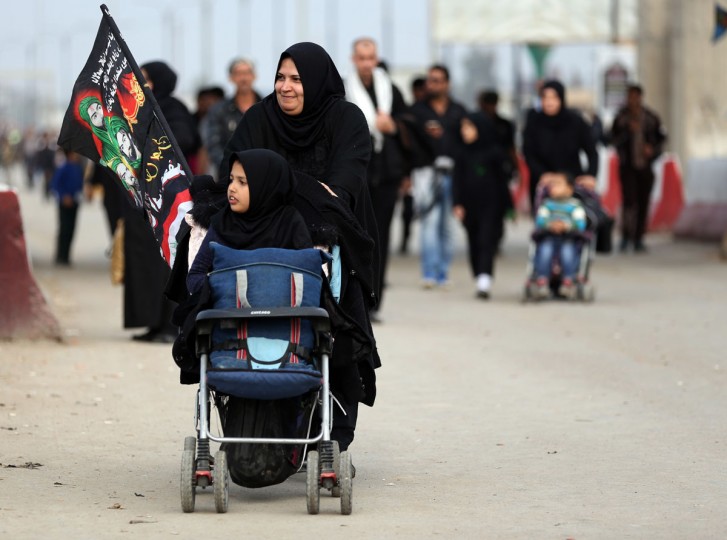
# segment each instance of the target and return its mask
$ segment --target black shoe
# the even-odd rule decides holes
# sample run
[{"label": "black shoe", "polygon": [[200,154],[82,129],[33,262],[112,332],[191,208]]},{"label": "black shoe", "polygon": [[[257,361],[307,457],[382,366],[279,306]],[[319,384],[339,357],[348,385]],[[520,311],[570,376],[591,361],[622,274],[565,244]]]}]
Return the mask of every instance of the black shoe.
[{"label": "black shoe", "polygon": [[641,242],[637,242],[634,247],[634,251],[637,253],[646,253],[648,250],[646,246]]},{"label": "black shoe", "polygon": [[628,240],[625,238],[623,238],[620,243],[620,248],[619,248],[621,253],[625,253],[627,251],[628,247]]},{"label": "black shoe", "polygon": [[478,290],[476,293],[476,297],[480,299],[486,300],[490,300],[490,295],[489,291],[482,290]]},{"label": "black shoe", "polygon": [[147,342],[151,342],[153,337],[155,333],[155,331],[150,330],[142,334],[133,335],[132,340],[136,341]]},{"label": "black shoe", "polygon": [[150,330],[143,334],[132,336],[132,340],[150,343],[154,343],[173,344],[177,336],[171,332],[154,330]]}]

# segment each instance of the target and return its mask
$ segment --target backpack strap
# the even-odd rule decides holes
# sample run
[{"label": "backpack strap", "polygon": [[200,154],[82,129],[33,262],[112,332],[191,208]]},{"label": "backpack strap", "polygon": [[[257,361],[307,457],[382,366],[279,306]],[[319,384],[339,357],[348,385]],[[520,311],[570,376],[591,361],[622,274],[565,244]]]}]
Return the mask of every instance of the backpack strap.
[{"label": "backpack strap", "polygon": [[243,269],[236,271],[236,292],[237,308],[252,308],[247,298],[248,280],[247,271]]}]

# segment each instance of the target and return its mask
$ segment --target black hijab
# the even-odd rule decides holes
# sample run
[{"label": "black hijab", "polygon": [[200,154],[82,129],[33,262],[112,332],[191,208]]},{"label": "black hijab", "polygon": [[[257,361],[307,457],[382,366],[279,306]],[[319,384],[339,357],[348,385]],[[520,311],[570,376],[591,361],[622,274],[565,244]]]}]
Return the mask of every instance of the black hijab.
[{"label": "black hijab", "polygon": [[147,73],[149,79],[153,86],[152,92],[158,101],[171,95],[176,86],[177,80],[177,75],[165,62],[159,61],[152,61],[141,66]]},{"label": "black hijab", "polygon": [[312,247],[312,242],[304,221],[292,204],[294,200],[296,180],[286,161],[278,153],[265,149],[253,149],[235,153],[231,158],[229,164],[230,170],[235,161],[239,161],[244,169],[249,188],[250,202],[248,212],[240,213],[232,211],[229,204],[212,218],[212,225],[222,240],[230,247],[237,249],[254,249],[266,247],[297,249]]},{"label": "black hijab", "polygon": [[564,125],[568,118],[569,114],[566,107],[565,92],[565,87],[559,80],[549,80],[544,83],[540,92],[541,96],[546,89],[553,89],[559,97],[561,104],[559,111],[554,115],[549,115],[542,111],[541,112],[542,117],[541,120],[545,126],[557,129]]},{"label": "black hijab", "polygon": [[300,149],[309,147],[316,141],[324,127],[324,119],[328,110],[339,100],[344,99],[345,95],[344,84],[334,63],[326,51],[319,45],[309,42],[303,42],[292,45],[281,54],[276,71],[276,77],[282,61],[287,58],[292,59],[299,73],[304,90],[304,106],[300,115],[292,116],[282,111],[278,103],[275,91],[264,98],[262,103],[266,116],[274,128],[282,144],[289,149]]}]

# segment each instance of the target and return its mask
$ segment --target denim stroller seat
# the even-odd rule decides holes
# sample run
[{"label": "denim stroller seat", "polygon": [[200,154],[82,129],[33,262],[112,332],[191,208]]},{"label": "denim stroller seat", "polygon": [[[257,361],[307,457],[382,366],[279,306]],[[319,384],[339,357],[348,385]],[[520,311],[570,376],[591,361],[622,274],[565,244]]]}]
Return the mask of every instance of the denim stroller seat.
[{"label": "denim stroller seat", "polygon": [[[213,328],[211,339],[210,366],[207,379],[210,388],[236,397],[269,400],[298,396],[321,386],[321,375],[313,355],[315,338],[311,322],[297,317],[284,318],[260,318],[223,320]],[[322,281],[321,265],[326,262],[326,255],[318,249],[297,250],[265,249],[240,252],[212,242],[215,270],[208,275],[214,309],[231,309],[244,308],[263,311],[275,308],[319,307]]]}]

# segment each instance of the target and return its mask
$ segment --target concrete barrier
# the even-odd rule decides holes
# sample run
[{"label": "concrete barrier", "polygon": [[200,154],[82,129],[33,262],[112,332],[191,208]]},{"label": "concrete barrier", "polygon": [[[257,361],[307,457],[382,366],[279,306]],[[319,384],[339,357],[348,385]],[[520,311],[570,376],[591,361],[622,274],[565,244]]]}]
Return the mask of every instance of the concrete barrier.
[{"label": "concrete barrier", "polygon": [[12,339],[21,338],[36,339],[40,338],[61,339],[60,325],[52,313],[33,276],[30,268],[17,193],[0,187],[0,301],[3,305],[0,309],[0,339]]},{"label": "concrete barrier", "polygon": [[685,203],[684,193],[681,170],[677,158],[670,154],[665,154],[664,159],[656,164],[656,179],[648,226],[648,231],[671,231],[677,222],[684,207]]}]

